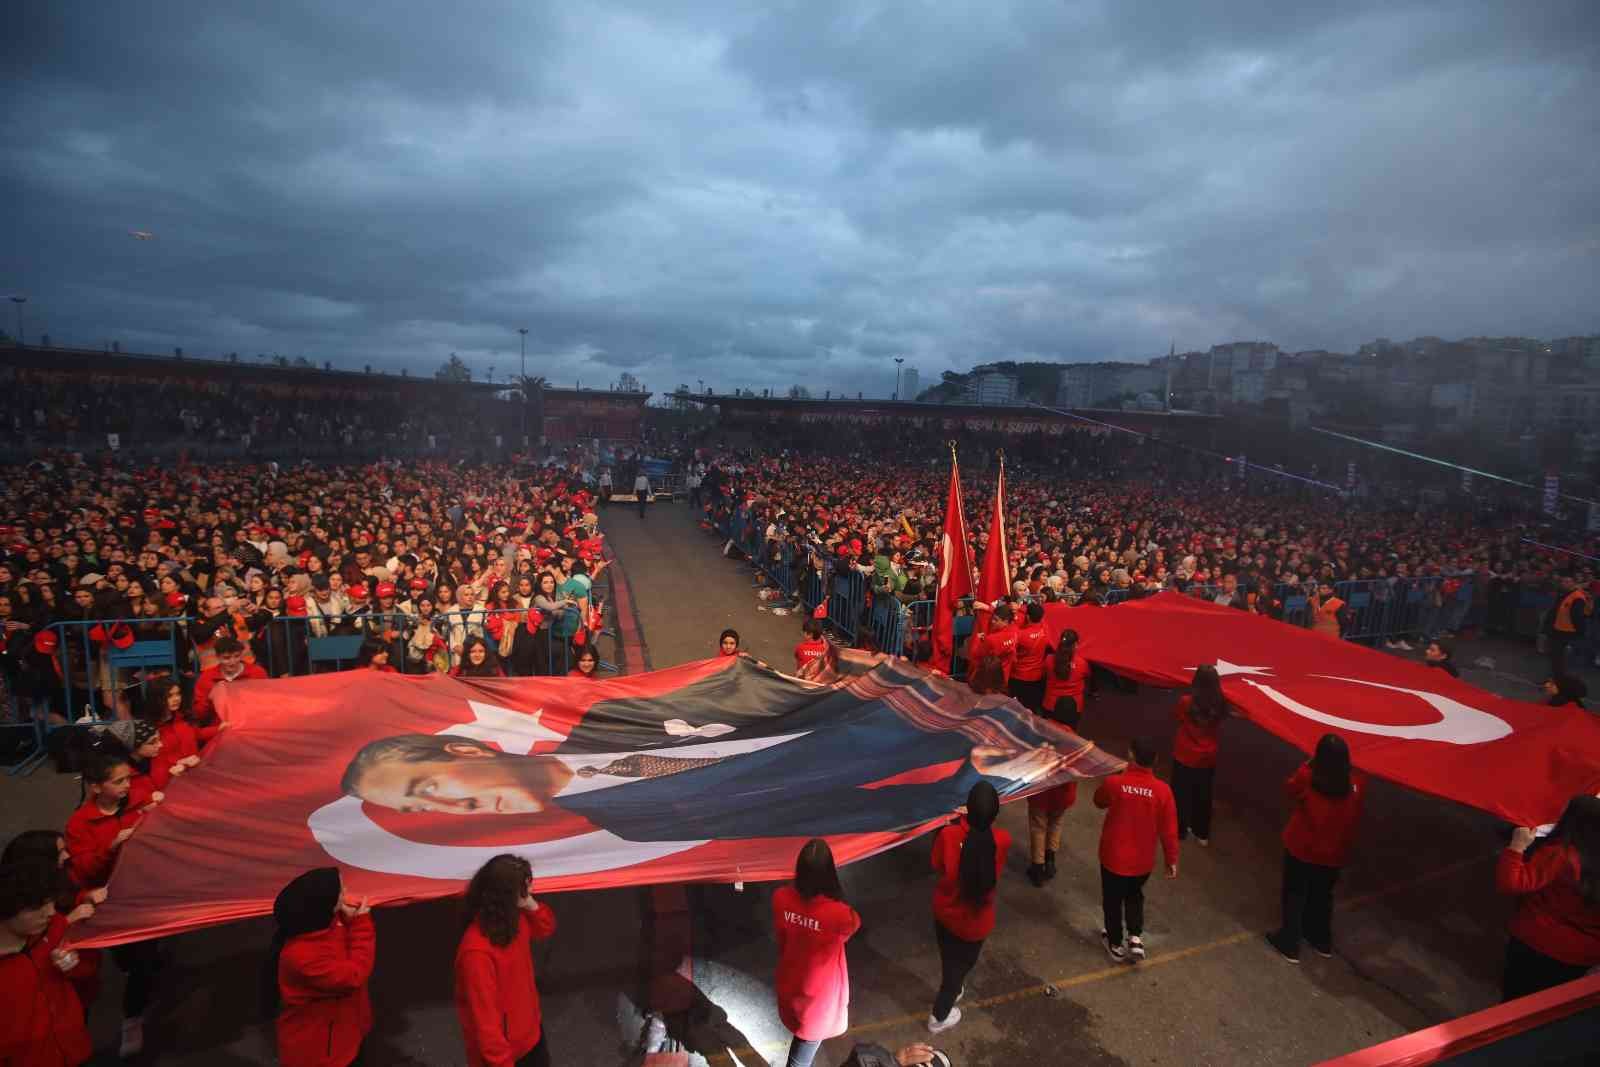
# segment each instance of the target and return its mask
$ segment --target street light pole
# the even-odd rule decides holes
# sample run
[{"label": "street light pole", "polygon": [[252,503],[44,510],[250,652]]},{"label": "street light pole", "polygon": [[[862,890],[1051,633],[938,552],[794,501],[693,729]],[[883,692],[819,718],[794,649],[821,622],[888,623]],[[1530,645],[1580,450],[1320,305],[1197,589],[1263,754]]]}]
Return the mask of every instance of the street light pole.
[{"label": "street light pole", "polygon": [[526,447],[528,440],[526,421],[528,398],[527,394],[526,357],[526,337],[528,333],[528,328],[518,328],[521,349],[520,356],[522,402],[521,407],[521,434],[523,446]]},{"label": "street light pole", "polygon": [[17,325],[17,344],[20,348],[24,343],[23,332],[23,306],[27,301],[28,298],[24,295],[11,295],[10,300],[16,305]]},{"label": "street light pole", "polygon": [[901,385],[901,366],[904,361],[904,357],[894,357],[894,361],[896,365],[896,381],[893,399],[898,402]]}]

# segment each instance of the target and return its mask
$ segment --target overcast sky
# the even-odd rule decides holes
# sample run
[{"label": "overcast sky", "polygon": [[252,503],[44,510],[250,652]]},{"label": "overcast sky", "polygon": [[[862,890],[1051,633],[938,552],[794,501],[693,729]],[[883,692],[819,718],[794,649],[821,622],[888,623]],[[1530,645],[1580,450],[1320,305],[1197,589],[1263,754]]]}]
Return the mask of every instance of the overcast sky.
[{"label": "overcast sky", "polygon": [[519,326],[527,326],[529,371],[603,387],[628,369],[658,392],[679,383],[889,393],[898,354],[930,380],[985,360],[1135,358],[1240,339],[1349,350],[1374,337],[1600,333],[1600,4],[1587,0],[1502,3],[1296,0],[916,3],[832,2],[225,3],[12,1],[2,42],[0,289],[28,294],[26,333],[47,330],[55,343],[211,354],[266,352],[429,375],[452,350],[497,379],[516,368]]}]

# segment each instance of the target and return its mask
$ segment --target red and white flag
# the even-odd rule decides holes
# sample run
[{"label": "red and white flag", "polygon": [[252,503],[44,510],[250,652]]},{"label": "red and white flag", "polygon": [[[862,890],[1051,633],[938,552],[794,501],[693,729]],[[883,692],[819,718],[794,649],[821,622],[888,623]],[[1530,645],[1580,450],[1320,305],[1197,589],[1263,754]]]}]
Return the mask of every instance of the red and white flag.
[{"label": "red and white flag", "polygon": [[951,670],[954,647],[954,615],[958,602],[971,594],[971,565],[968,548],[967,530],[962,505],[958,463],[952,450],[952,465],[939,559],[939,580],[932,631],[932,666],[947,673]]},{"label": "red and white flag", "polygon": [[[980,602],[993,605],[1010,592],[1010,575],[1005,528],[1004,503],[1004,464],[1001,456],[988,539],[984,554],[977,598]],[[976,633],[987,632],[989,611],[979,611],[976,622]]]}]

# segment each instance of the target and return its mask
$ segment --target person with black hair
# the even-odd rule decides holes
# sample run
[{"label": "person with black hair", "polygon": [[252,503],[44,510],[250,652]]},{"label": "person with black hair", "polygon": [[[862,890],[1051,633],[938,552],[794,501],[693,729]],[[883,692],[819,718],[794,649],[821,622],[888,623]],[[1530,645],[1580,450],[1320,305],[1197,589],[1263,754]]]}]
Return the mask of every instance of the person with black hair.
[{"label": "person with black hair", "polygon": [[1332,891],[1352,848],[1364,798],[1364,784],[1352,771],[1348,746],[1341,736],[1329,733],[1320,738],[1313,757],[1286,780],[1284,789],[1293,810],[1283,835],[1284,855],[1282,895],[1282,922],[1278,930],[1266,935],[1267,942],[1287,961],[1298,964],[1301,935],[1324,958],[1332,957]]},{"label": "person with black hair", "polygon": [[845,944],[862,926],[858,913],[845,901],[830,848],[824,839],[814,837],[803,846],[797,857],[793,884],[781,887],[773,893],[772,910],[779,951],[775,986],[780,1018],[793,1035],[786,1067],[810,1067],[823,1040],[842,1034],[848,1027],[849,980]]},{"label": "person with black hair", "polygon": [[1066,812],[1075,804],[1077,797],[1077,781],[1068,781],[1044,791],[1030,794],[1027,799],[1030,864],[1025,874],[1036,888],[1041,888],[1057,875],[1056,854],[1060,847],[1061,827]]},{"label": "person with black hair", "polygon": [[1043,605],[1037,602],[1029,602],[1026,608],[1026,621],[1017,628],[1013,663],[1009,683],[1009,693],[1035,714],[1043,714],[1044,708],[1046,661],[1051,652],[1049,635],[1043,622],[1044,612]]},{"label": "person with black hair", "polygon": [[726,628],[719,634],[718,645],[718,654],[725,657],[738,655],[740,651],[741,639],[739,632],[731,628]]},{"label": "person with black hair", "polygon": [[356,660],[356,667],[369,669],[381,672],[398,673],[397,668],[390,663],[390,645],[377,635],[364,638],[359,648]]},{"label": "person with black hair", "polygon": [[1196,668],[1189,692],[1180,698],[1175,709],[1176,727],[1172,788],[1176,804],[1179,841],[1183,840],[1192,832],[1197,844],[1208,847],[1211,828],[1213,791],[1220,727],[1229,713],[1215,665],[1203,664]]},{"label": "person with black hair", "polygon": [[976,963],[984,943],[995,925],[995,889],[1012,839],[1007,831],[993,827],[999,810],[999,797],[992,783],[980,780],[969,790],[965,814],[940,829],[934,840],[931,863],[938,877],[933,900],[936,938],[941,959],[941,982],[926,1025],[931,1033],[941,1033],[956,1026],[962,1018],[957,1004],[964,994],[964,980]]},{"label": "person with black hair", "polygon": [[58,870],[48,862],[27,860],[0,865],[0,1005],[0,1063],[76,1067],[92,1057],[93,1048],[80,998],[72,983],[87,978],[95,966],[94,957],[59,947],[68,926],[68,917],[57,913]]},{"label": "person with black hair", "polygon": [[498,660],[497,654],[483,636],[473,634],[466,637],[461,648],[460,661],[451,672],[454,677],[502,677],[505,673]]},{"label": "person with black hair", "polygon": [[[1156,778],[1153,771],[1157,750],[1152,741],[1140,737],[1129,744],[1132,761],[1123,772],[1107,777],[1096,790],[1093,800],[1097,808],[1107,809],[1099,847],[1104,925],[1100,938],[1111,961],[1138,963],[1147,957],[1142,937],[1144,925],[1144,887],[1154,867],[1156,841],[1160,840],[1167,863],[1166,878],[1177,878],[1179,849],[1175,801],[1170,786]],[[1125,925],[1127,934],[1126,946],[1123,939]]]},{"label": "person with black hair", "polygon": [[948,1054],[925,1044],[917,1043],[905,1046],[894,1053],[882,1045],[859,1043],[853,1047],[850,1057],[842,1063],[840,1067],[923,1067],[951,1067],[952,1061]]},{"label": "person with black hair", "polygon": [[1543,684],[1543,690],[1547,697],[1547,706],[1556,707],[1571,706],[1581,710],[1586,709],[1583,701],[1587,696],[1587,684],[1581,679],[1569,674],[1559,674],[1547,679]]},{"label": "person with black hair", "polygon": [[185,697],[182,685],[171,677],[149,681],[138,714],[139,718],[156,725],[161,741],[161,747],[154,764],[164,768],[170,776],[181,774],[201,762],[199,734],[195,725],[187,714]]},{"label": "person with black hair", "polygon": [[1516,909],[1508,925],[1508,941],[1502,980],[1502,1000],[1511,1000],[1576,979],[1600,963],[1600,797],[1583,795],[1572,798],[1548,838],[1535,849],[1536,831],[1526,827],[1517,828],[1496,869],[1497,891],[1516,897]]},{"label": "person with black hair", "polygon": [[797,674],[801,674],[809,664],[827,657],[828,651],[828,643],[825,637],[821,620],[808,616],[801,627],[805,638],[794,647],[794,654]]},{"label": "person with black hair", "polygon": [[373,1023],[367,985],[374,966],[375,930],[366,898],[356,901],[345,896],[339,870],[328,867],[309,870],[289,882],[274,900],[275,930],[263,977],[264,1014],[274,1016],[278,1056],[281,1067],[346,1067],[360,1058],[361,1046]]},{"label": "person with black hair", "polygon": [[1452,677],[1459,678],[1460,674],[1453,661],[1453,648],[1447,641],[1436,639],[1427,644],[1424,650],[1424,664],[1428,667],[1441,670]]},{"label": "person with black hair", "polygon": [[1062,631],[1057,647],[1052,652],[1052,661],[1046,672],[1042,704],[1044,716],[1065,725],[1076,731],[1079,725],[1086,687],[1090,679],[1090,666],[1077,650],[1079,635],[1074,629]]},{"label": "person with black hair", "polygon": [[549,1067],[551,1058],[542,1020],[530,943],[553,935],[557,923],[550,910],[531,895],[532,869],[527,860],[512,854],[499,854],[477,871],[468,886],[465,904],[466,927],[454,958],[455,1002],[464,1037],[469,1067]]},{"label": "person with black hair", "polygon": [[[57,913],[64,916],[68,925],[88,919],[107,898],[107,889],[80,890],[72,880],[66,869],[69,857],[64,839],[57,830],[28,830],[20,833],[9,842],[0,856],[0,865],[27,863],[41,864],[55,872],[55,905]],[[68,977],[78,994],[85,1018],[99,993],[101,949],[78,949],[79,954],[86,966],[75,968]]]}]

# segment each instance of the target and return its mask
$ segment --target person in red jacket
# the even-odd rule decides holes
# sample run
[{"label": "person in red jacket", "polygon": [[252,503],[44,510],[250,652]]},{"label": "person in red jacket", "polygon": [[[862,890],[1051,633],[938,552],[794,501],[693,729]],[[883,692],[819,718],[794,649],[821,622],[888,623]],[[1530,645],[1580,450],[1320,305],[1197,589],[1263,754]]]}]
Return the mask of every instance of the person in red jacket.
[{"label": "person in red jacket", "polygon": [[1079,636],[1075,630],[1067,629],[1062,632],[1058,645],[1052,652],[1053,659],[1046,673],[1042,704],[1045,716],[1076,731],[1080,722],[1086,687],[1090,674],[1089,664],[1077,651]]},{"label": "person in red jacket", "polygon": [[80,999],[72,984],[94,966],[92,960],[59,946],[69,922],[55,911],[56,871],[48,863],[24,862],[0,866],[0,1005],[0,1063],[22,1067],[78,1067],[94,1054]]},{"label": "person in red jacket", "polygon": [[1214,665],[1205,664],[1197,667],[1189,692],[1179,699],[1175,713],[1177,729],[1174,745],[1172,788],[1176,803],[1179,841],[1183,840],[1192,832],[1198,845],[1207,846],[1210,838],[1213,790],[1220,726],[1228,714],[1228,706],[1221,690],[1220,679]]},{"label": "person in red jacket", "polygon": [[341,875],[335,867],[310,870],[293,879],[275,898],[273,913],[277,925],[263,983],[269,1015],[275,1015],[278,1057],[282,1067],[347,1067],[360,1057],[361,1046],[373,1023],[367,985],[374,966],[375,932],[367,900],[353,901],[344,896]]},{"label": "person in red jacket", "polygon": [[1332,957],[1333,949],[1331,925],[1332,891],[1352,847],[1364,797],[1364,782],[1352,773],[1348,746],[1341,736],[1326,733],[1319,741],[1312,760],[1300,767],[1285,783],[1285,792],[1293,810],[1283,835],[1284,857],[1282,900],[1283,918],[1279,930],[1265,935],[1270,945],[1290,962],[1297,963],[1302,935],[1322,957]]},{"label": "person in red jacket", "polygon": [[967,663],[978,663],[990,656],[996,657],[1000,662],[1008,683],[1014,663],[1018,633],[1013,623],[1012,607],[1003,601],[996,604],[988,621],[986,630],[974,633],[969,645]]},{"label": "person in red jacket", "polygon": [[808,665],[818,660],[826,658],[828,651],[828,643],[823,634],[823,627],[821,621],[814,618],[807,618],[802,626],[805,638],[794,647],[794,654],[797,674],[802,673]]},{"label": "person in red jacket", "polygon": [[199,764],[201,757],[198,733],[185,708],[185,696],[181,684],[169,679],[150,682],[138,717],[156,725],[161,741],[161,749],[153,761],[154,765],[163,768],[169,776],[175,776]]},{"label": "person in red jacket", "polygon": [[1010,694],[1036,715],[1044,712],[1044,700],[1046,661],[1052,651],[1047,630],[1043,622],[1044,612],[1043,605],[1033,601],[1026,607],[1026,621],[1016,629],[1014,656],[1009,685]]},{"label": "person in red jacket", "polygon": [[214,690],[217,685],[239,680],[268,679],[267,671],[257,664],[244,662],[244,646],[234,638],[225,636],[217,639],[213,646],[219,660],[214,666],[202,670],[196,681],[193,698],[193,717],[197,725],[197,735],[202,746],[227,725],[218,721],[214,703]]},{"label": "person in red jacket", "polygon": [[797,858],[793,885],[782,886],[773,895],[772,912],[780,952],[775,984],[780,1018],[793,1035],[786,1067],[810,1067],[823,1040],[842,1034],[848,1027],[849,983],[845,944],[861,927],[860,915],[844,900],[831,850],[824,840],[814,837],[803,846]]},{"label": "person in red jacket", "polygon": [[531,895],[532,869],[527,860],[511,854],[500,854],[489,861],[473,876],[466,895],[467,924],[455,957],[455,1001],[464,1036],[469,1067],[549,1067],[551,1059],[542,1021],[530,944],[552,936],[557,922],[549,910]]},{"label": "person in red jacket", "polygon": [[[107,899],[107,889],[80,890],[66,871],[69,858],[64,839],[57,830],[26,830],[14,837],[0,854],[0,865],[8,866],[19,863],[36,863],[55,871],[55,902],[57,913],[65,916],[68,925],[91,918],[97,907]],[[86,1020],[100,989],[100,961],[103,951],[95,949],[77,950],[85,966],[75,968],[68,977],[77,992]]]},{"label": "person in red jacket", "polygon": [[1077,782],[1070,781],[1027,797],[1029,832],[1030,864],[1026,873],[1033,886],[1041,888],[1057,875],[1056,854],[1060,844],[1061,824],[1066,812],[1075,803],[1077,795]]},{"label": "person in red jacket", "polygon": [[[1178,842],[1175,803],[1170,787],[1155,777],[1153,770],[1157,750],[1153,742],[1135,738],[1130,747],[1133,762],[1122,772],[1104,779],[1094,794],[1094,805],[1107,811],[1099,846],[1104,924],[1101,934],[1106,951],[1114,962],[1139,962],[1147,957],[1142,937],[1144,913],[1143,889],[1154,867],[1155,845],[1159,837],[1167,863],[1166,878],[1176,878],[1178,869]],[[1127,945],[1123,943],[1124,924],[1127,932]]]},{"label": "person in red jacket", "polygon": [[1516,909],[1508,925],[1509,936],[1502,982],[1503,1000],[1510,1000],[1574,980],[1600,963],[1600,798],[1586,795],[1572,798],[1550,836],[1534,848],[1534,830],[1518,827],[1500,859],[1496,874],[1496,889],[1517,898]]},{"label": "person in red jacket", "polygon": [[959,1024],[962,1015],[957,1003],[964,993],[964,980],[974,966],[995,923],[995,888],[1011,842],[1009,832],[992,826],[999,810],[998,794],[988,781],[979,781],[969,791],[965,815],[940,829],[933,844],[932,865],[938,877],[933,900],[936,936],[941,960],[941,983],[926,1025],[931,1033],[941,1033]]},{"label": "person in red jacket", "polygon": [[573,667],[568,673],[568,677],[579,678],[593,681],[601,679],[598,673],[599,661],[597,652],[591,647],[585,646],[578,651]]}]

